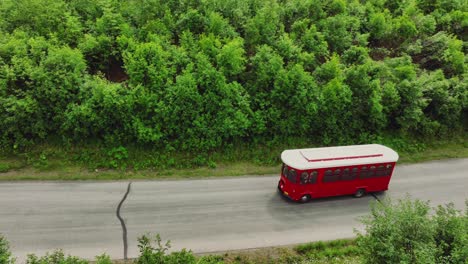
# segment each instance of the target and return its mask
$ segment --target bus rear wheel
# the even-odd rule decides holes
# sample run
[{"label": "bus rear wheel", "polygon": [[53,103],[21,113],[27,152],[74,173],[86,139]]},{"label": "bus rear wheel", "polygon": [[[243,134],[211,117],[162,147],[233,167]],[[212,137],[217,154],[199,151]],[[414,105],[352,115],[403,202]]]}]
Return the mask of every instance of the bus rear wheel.
[{"label": "bus rear wheel", "polygon": [[354,197],[359,198],[360,198],[364,196],[366,192],[365,193],[365,189],[361,188],[357,190],[356,191],[354,195]]},{"label": "bus rear wheel", "polygon": [[311,197],[311,196],[307,194],[308,195],[304,195],[300,198],[300,202],[302,203],[306,203],[310,201]]}]

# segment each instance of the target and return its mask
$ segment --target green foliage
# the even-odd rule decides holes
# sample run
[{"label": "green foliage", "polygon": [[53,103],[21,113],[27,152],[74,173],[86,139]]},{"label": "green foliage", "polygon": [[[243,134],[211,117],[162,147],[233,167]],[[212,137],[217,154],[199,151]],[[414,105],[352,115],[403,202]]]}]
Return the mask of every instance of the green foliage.
[{"label": "green foliage", "polygon": [[225,259],[221,256],[217,255],[209,255],[207,256],[203,256],[198,259],[197,264],[222,264],[226,262],[222,261]]},{"label": "green foliage", "polygon": [[43,139],[47,134],[47,129],[46,125],[42,119],[42,112],[38,103],[36,100],[30,97],[21,98],[12,97],[0,98],[0,125],[2,128],[1,143],[5,146],[12,142],[14,147],[21,146],[30,145],[33,139]]},{"label": "green foliage", "polygon": [[[39,257],[34,254],[30,254],[27,256],[26,263],[29,264],[89,264],[90,261],[74,256],[69,255],[65,256],[64,252],[61,250],[57,250],[51,253],[47,253],[45,256]],[[94,263],[99,264],[109,264],[113,263],[109,256],[105,254],[101,254],[103,255],[96,256]]]},{"label": "green foliage", "polygon": [[311,121],[317,119],[318,97],[319,92],[316,84],[311,74],[305,72],[301,65],[296,64],[291,69],[280,71],[276,77],[273,89],[271,93],[271,99],[273,103],[272,107],[269,112],[269,117],[276,121],[273,127],[276,131],[280,131],[282,135],[289,135],[294,136],[306,134],[309,130],[311,126]]},{"label": "green foliage", "polygon": [[244,71],[246,58],[244,56],[245,52],[243,48],[243,39],[237,38],[229,42],[224,45],[221,49],[219,53],[216,57],[217,64],[223,73],[227,77],[232,77]]},{"label": "green foliage", "polygon": [[15,259],[13,258],[12,257],[9,247],[8,241],[1,235],[0,236],[0,264],[13,264],[15,263]]},{"label": "green foliage", "polygon": [[467,252],[466,240],[468,232],[467,215],[462,215],[459,211],[455,210],[453,204],[438,207],[435,216],[431,217],[429,203],[418,200],[411,201],[408,197],[395,203],[388,199],[380,203],[374,203],[371,209],[371,214],[362,220],[366,227],[366,234],[358,233],[357,243],[361,250],[364,263],[462,263],[466,260]]},{"label": "green foliage", "polygon": [[321,31],[323,32],[325,40],[327,41],[332,52],[336,52],[340,54],[351,46],[360,26],[360,22],[356,17],[345,15],[340,14],[335,16],[330,16],[325,19],[321,21]]},{"label": "green foliage", "polygon": [[[449,136],[451,130],[461,133],[467,126],[466,48],[468,20],[468,4],[459,0],[380,0],[366,1],[344,0],[323,1],[313,0],[178,1],[108,0],[42,0],[18,1],[0,0],[0,147],[5,150],[22,150],[53,139],[68,146],[86,143],[97,143],[108,149],[117,146],[151,147],[169,151],[180,150],[204,155],[243,141],[249,143],[283,140],[292,137],[314,138],[317,145],[363,142],[367,136],[389,133],[429,137]],[[116,167],[114,161],[103,166]]]},{"label": "green foliage", "polygon": [[140,264],[185,264],[198,263],[195,257],[192,252],[184,249],[180,251],[174,252],[166,254],[170,247],[170,241],[168,241],[163,245],[162,240],[159,234],[157,234],[154,239],[144,235],[138,239],[138,247],[140,251],[140,256],[136,259],[135,263]]},{"label": "green foliage", "polygon": [[10,170],[10,166],[8,164],[0,163],[0,173],[7,172]]},{"label": "green foliage", "polygon": [[114,148],[110,150],[107,154],[110,160],[109,163],[110,167],[115,168],[126,168],[126,166],[125,162],[128,158],[128,152],[126,148],[121,146],[120,147]]},{"label": "green foliage", "polygon": [[121,85],[117,84],[113,84],[99,78],[95,78],[88,80],[84,83],[78,96],[80,98],[79,103],[69,105],[65,113],[65,120],[61,127],[64,132],[72,136],[71,138],[79,142],[87,138],[99,138],[111,143],[120,142],[128,138],[127,133],[132,134],[132,120],[133,100],[130,91]]},{"label": "green foliage", "polygon": [[95,263],[98,264],[111,264],[113,263],[112,260],[111,260],[109,255],[103,254],[102,255],[96,256],[96,258]]},{"label": "green foliage", "polygon": [[4,21],[0,26],[0,30],[11,33],[16,30],[21,30],[29,33],[35,36],[43,36],[65,44],[75,45],[83,31],[83,27],[78,18],[72,14],[64,1],[51,0],[13,1],[8,0],[2,2],[0,10],[0,15]]},{"label": "green foliage", "polygon": [[[452,202],[446,206],[438,206],[436,210],[436,214],[434,218],[436,228],[435,241],[438,246],[438,250],[436,254],[436,263],[462,263],[468,259],[468,209],[464,217],[462,214],[454,208],[454,204]],[[467,202],[467,210],[468,208],[468,200]]]},{"label": "green foliage", "polygon": [[170,68],[167,64],[169,55],[158,42],[151,42],[147,43],[138,44],[130,54],[130,52],[125,54],[124,59],[125,67],[129,76],[129,83],[134,86],[141,85],[146,87],[152,91],[159,91],[163,90],[169,76],[169,72]]},{"label": "green foliage", "polygon": [[73,256],[70,255],[66,256],[65,255],[62,250],[57,250],[50,254],[48,252],[45,256],[39,257],[33,254],[29,254],[27,257],[26,263],[29,264],[88,264],[89,262],[83,259]]}]

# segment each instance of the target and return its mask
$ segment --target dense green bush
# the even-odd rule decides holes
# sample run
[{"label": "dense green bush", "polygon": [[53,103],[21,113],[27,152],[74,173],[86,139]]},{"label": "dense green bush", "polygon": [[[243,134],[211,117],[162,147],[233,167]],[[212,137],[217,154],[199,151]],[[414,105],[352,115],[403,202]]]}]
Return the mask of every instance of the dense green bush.
[{"label": "dense green bush", "polygon": [[20,1],[6,0],[0,2],[0,140],[2,149],[17,149],[48,141],[75,145],[88,142],[98,142],[109,148],[132,145],[169,150],[179,149],[205,153],[243,141],[256,142],[302,138],[317,144],[357,143],[364,135],[379,135],[389,133],[428,137],[441,137],[467,130],[468,99],[466,53],[468,18],[468,2],[459,0],[360,1],[350,0],[319,1],[315,0],[248,0],[244,1],[112,0],[88,1],[40,0]]},{"label": "dense green bush", "polygon": [[15,261],[11,254],[7,240],[0,234],[0,264],[13,264]]},{"label": "dense green bush", "polygon": [[162,240],[158,233],[153,239],[145,235],[144,235],[138,239],[138,247],[140,251],[140,255],[138,257],[135,261],[135,263],[140,264],[192,264],[199,263],[191,251],[184,250],[173,252],[169,254],[165,253],[170,249],[170,241],[168,241],[163,245]]},{"label": "dense green bush", "polygon": [[371,214],[362,220],[366,227],[366,234],[358,233],[357,243],[362,253],[364,263],[465,263],[468,258],[468,210],[463,214],[455,209],[453,204],[437,207],[435,215],[431,217],[431,209],[428,202],[423,202],[419,200],[411,200],[407,198],[394,203],[388,199],[380,203],[374,203],[371,210]]}]

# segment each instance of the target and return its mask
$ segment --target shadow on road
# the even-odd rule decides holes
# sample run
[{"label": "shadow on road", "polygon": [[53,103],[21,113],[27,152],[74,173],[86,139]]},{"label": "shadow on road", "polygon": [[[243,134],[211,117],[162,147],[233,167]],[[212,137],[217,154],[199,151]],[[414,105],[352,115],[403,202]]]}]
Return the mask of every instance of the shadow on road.
[{"label": "shadow on road", "polygon": [[[297,223],[302,223],[306,220],[314,221],[317,219],[324,219],[324,215],[328,218],[352,218],[358,215],[364,215],[370,211],[370,202],[377,200],[369,194],[361,198],[356,198],[350,195],[313,199],[307,203],[301,203],[293,201],[283,195],[278,191],[274,191],[271,195],[267,203],[267,210],[271,217],[279,221],[292,224]],[[375,195],[380,201],[386,197],[386,192],[375,193]]]}]

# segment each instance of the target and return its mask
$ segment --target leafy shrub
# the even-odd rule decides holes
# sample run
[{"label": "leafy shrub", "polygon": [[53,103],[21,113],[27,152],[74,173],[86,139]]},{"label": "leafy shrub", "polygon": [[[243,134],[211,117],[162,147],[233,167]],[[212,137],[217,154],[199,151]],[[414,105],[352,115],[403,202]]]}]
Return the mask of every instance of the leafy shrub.
[{"label": "leafy shrub", "polygon": [[436,254],[436,263],[462,263],[468,259],[468,200],[467,202],[467,210],[465,216],[461,215],[459,211],[454,208],[453,202],[445,206],[438,206],[434,218],[436,229],[435,239],[438,250]]},{"label": "leafy shrub", "polygon": [[210,255],[206,256],[203,256],[199,258],[197,263],[202,264],[222,264],[224,263],[224,259],[222,256],[218,255]]},{"label": "leafy shrub", "polygon": [[103,254],[102,255],[96,256],[95,264],[111,264],[113,263],[112,260],[111,260],[109,255]]},{"label": "leafy shrub", "polygon": [[50,254],[48,252],[45,256],[39,257],[33,254],[29,254],[27,257],[26,263],[29,264],[88,264],[89,262],[87,261],[74,256],[69,256],[71,255],[65,256],[65,255],[62,250],[57,250]]},{"label": "leafy shrub", "polygon": [[122,146],[119,146],[119,147],[111,149],[107,154],[110,160],[109,163],[110,167],[115,168],[126,168],[126,164],[125,162],[128,158],[128,152],[126,148]]},{"label": "leafy shrub", "polygon": [[[286,140],[292,137],[311,139],[318,145],[361,143],[360,135],[404,134],[408,136],[429,138],[447,136],[453,131],[463,133],[467,125],[467,100],[466,29],[468,18],[466,1],[429,1],[425,0],[391,1],[299,1],[295,0],[247,1],[193,1],[183,4],[172,1],[163,3],[104,0],[88,1],[31,0],[26,1],[2,0],[0,6],[0,148],[19,150],[56,138],[67,144],[96,143],[105,147],[122,146],[152,147],[169,151],[176,149],[193,153],[210,153],[240,142],[253,143]],[[116,158],[104,166],[123,167]]]},{"label": "leafy shrub", "polygon": [[15,263],[15,259],[13,258],[12,257],[9,247],[8,241],[1,235],[0,236],[0,264],[13,264]]},{"label": "leafy shrub", "polygon": [[0,163],[0,173],[7,172],[10,170],[10,166],[9,165],[4,163]]},{"label": "leafy shrub", "polygon": [[140,256],[136,259],[136,263],[141,264],[187,264],[196,263],[196,259],[192,252],[184,249],[178,252],[172,252],[171,254],[167,254],[167,252],[170,248],[170,241],[168,241],[163,245],[162,240],[159,234],[158,234],[152,239],[146,235],[144,235],[138,239],[138,247],[140,251]]},{"label": "leafy shrub", "polygon": [[408,197],[393,203],[389,198],[381,203],[374,203],[371,209],[371,214],[362,220],[366,227],[366,234],[358,233],[357,244],[361,250],[364,263],[462,263],[467,260],[468,252],[467,242],[468,226],[468,215],[455,210],[453,204],[437,207],[435,216],[431,217],[429,203],[418,200],[411,201]]}]

